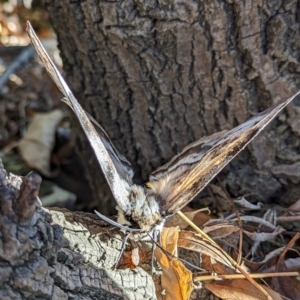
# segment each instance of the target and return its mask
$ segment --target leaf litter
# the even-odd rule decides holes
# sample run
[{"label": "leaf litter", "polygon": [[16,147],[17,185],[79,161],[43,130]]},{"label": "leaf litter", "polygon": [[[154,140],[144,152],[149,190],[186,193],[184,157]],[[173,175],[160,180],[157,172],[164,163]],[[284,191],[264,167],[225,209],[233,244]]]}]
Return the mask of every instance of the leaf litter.
[{"label": "leaf litter", "polygon": [[[272,279],[265,278],[263,287],[269,294],[272,299],[283,299],[284,296],[290,299],[300,299],[299,289],[300,267],[300,248],[294,245],[298,238],[298,234],[295,233],[291,243],[284,247],[278,247],[267,253],[261,251],[260,245],[273,240],[280,244],[280,241],[287,240],[286,231],[283,227],[277,225],[278,218],[276,209],[266,209],[264,214],[260,217],[251,215],[245,215],[251,211],[263,211],[264,206],[261,203],[253,204],[249,202],[244,198],[240,198],[234,201],[239,208],[239,217],[242,222],[242,226],[243,232],[247,241],[243,246],[243,254],[242,267],[249,275],[253,274],[257,278],[272,276]],[[221,278],[230,278],[230,274],[238,275],[235,268],[220,249],[198,234],[187,230],[174,229],[174,226],[172,230],[178,230],[178,234],[172,237],[176,239],[177,247],[200,253],[202,258],[199,262],[199,266],[207,271],[194,276],[194,280],[205,280],[210,279],[212,283],[205,283],[204,287],[209,290],[221,299],[266,299],[266,296],[259,291],[252,283],[245,279],[222,280]],[[203,225],[201,221],[199,222],[202,226],[202,230],[221,245],[235,257],[237,256],[239,237],[238,233],[240,229],[235,214],[231,214],[228,218],[211,219]],[[283,216],[293,218],[299,215],[299,205],[300,201],[296,201]],[[194,214],[188,214],[195,221],[198,212]],[[180,297],[174,299],[189,299]],[[262,273],[256,274],[257,270]],[[281,211],[280,207],[276,208]],[[219,280],[215,281],[217,277]]]}]

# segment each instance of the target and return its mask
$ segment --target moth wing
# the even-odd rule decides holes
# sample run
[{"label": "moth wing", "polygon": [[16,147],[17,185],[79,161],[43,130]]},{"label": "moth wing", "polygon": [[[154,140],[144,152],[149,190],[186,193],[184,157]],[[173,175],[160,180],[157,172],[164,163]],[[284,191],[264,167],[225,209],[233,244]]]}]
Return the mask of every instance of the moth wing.
[{"label": "moth wing", "polygon": [[273,106],[230,131],[223,131],[201,139],[185,147],[181,153],[176,156],[168,163],[160,167],[150,175],[148,186],[160,201],[161,212],[164,215],[172,214],[179,210],[193,199],[239,152],[245,148],[254,137],[258,135],[278,113],[300,93],[300,90],[290,98]]},{"label": "moth wing", "polygon": [[[116,168],[119,175],[125,180],[132,183],[132,179],[134,174],[132,166],[130,162],[122,155],[121,155],[112,142],[106,132],[103,128],[89,113],[85,111],[86,115],[93,124],[95,129],[97,132],[108,153]],[[64,98],[60,100],[66,103],[73,111],[73,109],[72,105],[68,99],[64,97]]]},{"label": "moth wing", "polygon": [[107,135],[100,125],[99,126],[101,134],[99,136],[86,113],[82,108],[52,61],[45,50],[35,33],[30,23],[27,21],[27,32],[32,44],[37,52],[39,57],[43,63],[49,75],[66,98],[67,100],[67,104],[72,108],[78,119],[95,153],[97,159],[113,194],[116,201],[123,211],[127,211],[130,204],[128,200],[130,189],[131,180],[129,180],[131,175],[129,174],[126,178],[122,178],[118,172],[116,165],[121,161],[121,158],[117,158],[118,154],[109,139]]}]

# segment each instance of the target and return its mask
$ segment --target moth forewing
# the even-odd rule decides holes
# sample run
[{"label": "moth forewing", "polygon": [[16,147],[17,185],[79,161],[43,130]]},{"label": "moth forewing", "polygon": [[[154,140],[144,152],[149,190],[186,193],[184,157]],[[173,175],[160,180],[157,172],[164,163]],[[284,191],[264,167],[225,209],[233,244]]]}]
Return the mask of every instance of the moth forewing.
[{"label": "moth forewing", "polygon": [[[106,132],[103,128],[90,114],[85,111],[85,112],[87,116],[93,124],[101,140],[108,152],[110,156],[110,157],[114,164],[120,177],[129,182],[129,183],[133,181],[132,180],[134,173],[132,167],[130,163],[124,156],[120,154],[111,141]],[[60,99],[65,103],[73,110],[73,106],[72,105],[68,99],[64,97],[64,98]]]},{"label": "moth forewing", "polygon": [[130,204],[128,200],[130,191],[129,190],[128,183],[120,177],[112,160],[108,152],[97,133],[94,127],[84,111],[76,99],[53,62],[50,58],[36,35],[30,23],[27,21],[27,32],[32,44],[37,52],[47,71],[50,76],[60,90],[68,100],[82,127],[94,151],[100,165],[116,201],[123,211],[127,211]]},{"label": "moth forewing", "polygon": [[227,164],[256,137],[275,116],[300,93],[300,90],[295,95],[255,116],[246,122],[229,131],[215,134],[211,136],[199,140],[184,148],[182,152],[176,156],[167,164],[151,174],[150,179],[150,186],[152,190],[161,200],[160,206],[163,215],[169,215],[178,211],[195,197],[223,168]]}]

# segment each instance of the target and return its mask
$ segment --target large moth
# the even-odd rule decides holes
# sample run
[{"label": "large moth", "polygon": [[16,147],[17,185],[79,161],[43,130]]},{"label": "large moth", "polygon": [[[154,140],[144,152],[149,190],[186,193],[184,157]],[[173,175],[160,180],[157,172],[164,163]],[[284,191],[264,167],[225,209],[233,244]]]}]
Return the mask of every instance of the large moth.
[{"label": "large moth", "polygon": [[185,147],[181,153],[176,156],[169,162],[159,168],[150,175],[149,182],[144,186],[133,184],[133,171],[128,161],[120,155],[101,126],[89,115],[83,110],[45,50],[28,22],[27,27],[27,32],[35,49],[46,68],[48,73],[65,97],[65,101],[74,111],[93,149],[97,159],[118,205],[126,216],[142,230],[149,230],[160,224],[165,218],[177,212],[194,198],[220,171],[227,164],[256,136],[263,130],[276,115],[300,93],[299,91],[291,97],[273,106],[244,123],[229,131],[223,131],[201,139]]}]

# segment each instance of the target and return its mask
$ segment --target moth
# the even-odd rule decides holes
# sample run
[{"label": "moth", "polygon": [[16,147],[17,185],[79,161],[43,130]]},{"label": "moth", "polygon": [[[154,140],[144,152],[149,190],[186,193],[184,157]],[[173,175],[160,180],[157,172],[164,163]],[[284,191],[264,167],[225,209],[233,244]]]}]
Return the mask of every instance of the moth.
[{"label": "moth", "polygon": [[103,128],[87,113],[83,110],[54,64],[41,44],[29,22],[27,22],[27,32],[33,45],[50,76],[64,96],[65,101],[74,111],[92,147],[101,168],[116,201],[127,219],[138,226],[139,230],[148,231],[160,225],[166,217],[173,215],[193,199],[222,169],[226,165],[256,137],[284,107],[290,103],[300,92],[299,91],[291,97],[258,114],[246,122],[229,131],[223,131],[201,139],[192,143],[184,148],[181,153],[172,158],[171,161],[162,166],[152,173],[146,186],[141,186],[133,183],[133,171],[128,160],[118,153]]}]

